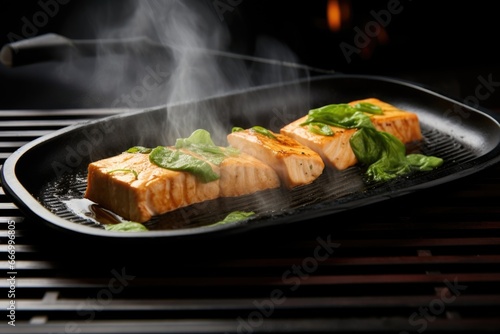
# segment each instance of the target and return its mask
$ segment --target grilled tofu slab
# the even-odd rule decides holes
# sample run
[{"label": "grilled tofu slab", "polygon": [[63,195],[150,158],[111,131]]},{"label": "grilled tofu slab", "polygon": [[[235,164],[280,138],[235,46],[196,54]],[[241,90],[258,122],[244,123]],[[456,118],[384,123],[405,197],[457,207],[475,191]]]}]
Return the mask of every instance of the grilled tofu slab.
[{"label": "grilled tofu slab", "polygon": [[310,132],[307,127],[300,126],[307,118],[307,116],[305,116],[287,125],[280,130],[282,134],[293,138],[302,144],[308,147],[319,154],[325,163],[339,170],[345,169],[356,164],[357,160],[350,146],[349,140],[356,129],[348,129],[332,126],[330,127],[335,134],[334,136],[323,136]]},{"label": "grilled tofu slab", "polygon": [[[339,170],[343,170],[354,165],[358,162],[356,157],[350,146],[350,137],[358,130],[354,129],[347,129],[333,126],[329,126],[335,134],[332,136],[325,136],[313,133],[309,131],[307,126],[300,125],[309,117],[306,115],[287,125],[280,129],[280,133],[290,137],[318,153],[327,164]],[[358,100],[348,103],[354,105],[358,103],[369,103],[378,106],[382,109],[383,114],[368,114],[376,129],[380,131],[385,131],[395,136],[405,144],[422,139],[421,131],[419,121],[417,115],[413,113],[399,109],[389,104],[374,98],[367,98],[369,99]]]},{"label": "grilled tofu slab", "polygon": [[183,171],[174,171],[160,167],[150,162],[148,154],[136,153],[123,153],[115,156],[90,163],[88,167],[87,187],[84,197],[112,211],[125,219],[142,223],[148,221],[153,217],[185,206],[220,197],[226,197],[244,195],[267,189],[279,187],[280,183],[278,175],[272,168],[260,161],[245,154],[240,154],[226,158],[219,166],[211,164],[214,171],[221,176],[218,180],[204,183],[191,173]]},{"label": "grilled tofu slab", "polygon": [[230,133],[227,138],[230,145],[254,157],[272,167],[277,173],[283,185],[288,188],[292,188],[311,183],[322,174],[325,164],[319,155],[311,149],[301,144],[292,138],[281,134],[269,132],[273,137],[265,135],[251,129],[244,130]]},{"label": "grilled tofu slab", "polygon": [[280,187],[281,183],[278,175],[273,168],[252,156],[242,152],[236,156],[231,156],[224,159],[220,165],[220,177],[219,181],[220,193],[220,197],[231,197],[251,194],[263,190],[276,188]]},{"label": "grilled tofu slab", "polygon": [[378,106],[382,109],[383,115],[373,114],[370,115],[372,122],[377,130],[387,132],[393,135],[406,144],[412,142],[417,141],[422,139],[420,124],[417,114],[400,109],[392,105],[374,98],[370,98],[362,100],[353,101],[348,104],[354,105],[361,102],[369,103]]},{"label": "grilled tofu slab", "polygon": [[88,167],[87,186],[84,197],[115,213],[128,220],[142,223],[148,221],[154,216],[192,204],[203,201],[217,198],[219,194],[219,181],[204,183],[199,181],[196,176],[187,172],[169,170],[158,166],[150,162],[148,154],[134,153],[123,153],[116,156],[90,163]]}]

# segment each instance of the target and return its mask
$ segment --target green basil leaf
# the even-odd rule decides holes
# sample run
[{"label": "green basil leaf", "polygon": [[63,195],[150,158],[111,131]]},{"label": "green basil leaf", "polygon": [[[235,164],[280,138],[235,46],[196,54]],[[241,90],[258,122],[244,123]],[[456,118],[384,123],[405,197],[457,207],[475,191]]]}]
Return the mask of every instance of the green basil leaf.
[{"label": "green basil leaf", "polygon": [[234,212],[229,213],[224,219],[220,221],[210,225],[210,226],[219,225],[235,222],[247,219],[249,217],[255,215],[255,213],[253,212],[238,211],[234,211]]},{"label": "green basil leaf", "polygon": [[177,148],[183,148],[188,147],[191,145],[205,145],[210,147],[214,147],[216,146],[212,140],[209,132],[203,129],[197,129],[187,138],[181,138],[177,139],[175,146]]},{"label": "green basil leaf", "polygon": [[216,165],[220,165],[226,157],[226,152],[222,148],[218,146],[212,141],[210,133],[207,131],[202,129],[198,129],[193,132],[188,138],[181,138],[176,141],[175,147],[179,149],[184,148],[198,154],[207,160]]},{"label": "green basil leaf", "polygon": [[416,170],[425,171],[431,170],[439,166],[443,163],[442,159],[435,157],[429,157],[422,155],[412,155],[406,156],[406,147],[398,138],[386,132],[376,130],[368,114],[384,114],[380,107],[370,103],[361,102],[352,106],[348,104],[333,104],[310,110],[306,119],[301,125],[309,125],[309,131],[323,135],[330,135],[324,126],[333,126],[351,129],[352,128],[359,129],[350,137],[350,145],[359,162],[368,166],[366,173],[373,181],[386,181],[400,175],[406,174]]},{"label": "green basil leaf", "polygon": [[171,170],[188,172],[198,177],[201,181],[205,183],[217,180],[220,176],[214,172],[210,164],[204,161],[178,150],[173,150],[163,146],[155,147],[150,154],[149,158],[151,162],[163,168]]},{"label": "green basil leaf", "polygon": [[310,132],[321,135],[326,136],[332,136],[334,135],[334,131],[331,128],[331,127],[326,124],[318,123],[310,123],[308,129]]},{"label": "green basil leaf", "polygon": [[244,131],[245,129],[241,127],[233,127],[231,131],[232,132],[237,132]]},{"label": "green basil leaf", "polygon": [[258,133],[268,137],[272,139],[276,139],[275,135],[272,132],[265,128],[261,126],[254,126],[250,129]]},{"label": "green basil leaf", "polygon": [[350,143],[351,148],[359,162],[364,164],[369,165],[379,160],[382,155],[382,151],[385,144],[382,142],[383,138],[378,135],[375,129],[362,128],[357,131],[351,136]]},{"label": "green basil leaf", "polygon": [[110,224],[104,225],[105,229],[109,231],[131,232],[137,232],[148,231],[147,227],[140,223],[129,221],[125,221],[117,224]]},{"label": "green basil leaf", "polygon": [[359,102],[361,103],[357,103],[352,107],[359,111],[374,114],[383,114],[383,112],[382,108],[376,105],[366,102]]},{"label": "green basil leaf", "polygon": [[369,116],[347,104],[332,104],[334,105],[329,105],[319,108],[310,110],[307,119],[300,125],[305,125],[313,123],[321,123],[333,126],[345,128],[350,128],[373,127]]},{"label": "green basil leaf", "polygon": [[404,144],[396,137],[386,132],[377,131],[373,134],[378,137],[377,141],[381,144],[381,154],[378,160],[374,162],[368,167],[367,174],[373,181],[387,181],[396,177],[410,173],[412,171],[411,167],[408,163],[405,155],[406,149]]},{"label": "green basil leaf", "polygon": [[132,173],[135,177],[136,181],[138,178],[138,174],[135,170],[129,169],[113,169],[115,170],[108,171],[108,175],[109,174],[117,172]]},{"label": "green basil leaf", "polygon": [[358,160],[368,166],[366,174],[372,181],[387,181],[401,175],[405,175],[415,171],[429,171],[440,166],[444,161],[440,158],[418,154],[405,155],[406,149],[404,144],[396,137],[386,132],[363,128],[357,131],[351,138],[350,144],[352,149]]},{"label": "green basil leaf", "polygon": [[434,169],[442,165],[444,161],[443,159],[437,157],[431,156],[427,156],[420,154],[411,154],[406,157],[409,163],[413,168],[418,170],[421,171],[429,171]]},{"label": "green basil leaf", "polygon": [[150,153],[152,149],[150,148],[145,147],[141,146],[135,146],[130,148],[125,152],[130,153],[141,153],[146,154]]}]

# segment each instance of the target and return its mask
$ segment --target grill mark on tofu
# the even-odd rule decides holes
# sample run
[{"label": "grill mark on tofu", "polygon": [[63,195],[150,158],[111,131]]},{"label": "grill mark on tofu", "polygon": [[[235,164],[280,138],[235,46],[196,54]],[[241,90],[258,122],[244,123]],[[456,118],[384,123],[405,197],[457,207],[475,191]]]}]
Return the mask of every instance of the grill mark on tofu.
[{"label": "grill mark on tofu", "polygon": [[[243,154],[227,158],[218,166],[211,164],[215,172],[221,175],[220,179],[206,183],[201,182],[193,175],[187,172],[170,170],[157,166],[149,161],[149,155],[138,153],[123,153],[116,156],[89,163],[87,186],[84,197],[119,215],[125,219],[142,223],[148,221],[153,217],[185,206],[220,197],[238,196],[281,186],[279,178],[273,169],[262,162],[250,156]],[[120,170],[134,170],[137,174],[137,180],[134,173]],[[186,149],[182,152],[190,154]]]},{"label": "grill mark on tofu", "polygon": [[[116,213],[125,219],[140,222],[144,222],[157,215],[185,206],[207,200],[217,198],[219,194],[219,187],[218,180],[207,183],[202,183],[193,175],[186,172],[169,170],[157,166],[151,163],[147,154],[122,153],[116,156],[94,162],[88,165],[88,176],[87,187],[84,197]],[[118,172],[108,173],[112,170],[127,169],[136,171],[138,175],[136,180],[133,173]]]},{"label": "grill mark on tofu", "polygon": [[237,156],[233,157],[227,157],[220,165],[221,170],[220,187],[220,197],[231,197],[254,193],[261,190],[276,188],[280,187],[280,180],[278,174],[271,167],[252,156],[245,153],[241,153]]},{"label": "grill mark on tofu", "polygon": [[274,169],[285,187],[290,188],[311,183],[322,174],[324,167],[324,162],[318,154],[309,148],[302,145],[290,137],[279,134],[274,134],[277,138],[271,138],[256,132],[247,129],[247,130],[235,132],[228,135],[227,138],[230,145],[260,160]]},{"label": "grill mark on tofu", "polygon": [[325,162],[336,169],[341,170],[351,166],[357,163],[357,160],[350,146],[349,140],[356,130],[354,129],[347,129],[331,126],[330,128],[335,132],[335,136],[324,136],[312,133],[307,129],[309,128],[300,125],[308,118],[305,116],[287,125],[280,130],[281,133],[294,139],[318,153]]},{"label": "grill mark on tofu", "polygon": [[348,104],[354,105],[359,102],[367,102],[378,106],[383,110],[384,114],[382,115],[370,115],[372,122],[377,130],[387,132],[395,136],[405,144],[422,139],[421,129],[418,117],[415,113],[413,113],[399,109],[392,105],[374,98],[369,98],[363,100],[353,101]]}]

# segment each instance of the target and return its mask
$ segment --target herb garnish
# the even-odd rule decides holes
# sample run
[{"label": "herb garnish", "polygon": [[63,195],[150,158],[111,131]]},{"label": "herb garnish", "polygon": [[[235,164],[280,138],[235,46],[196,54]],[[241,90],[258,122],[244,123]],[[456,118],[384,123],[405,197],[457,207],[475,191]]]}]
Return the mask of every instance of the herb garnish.
[{"label": "herb garnish", "polygon": [[149,148],[141,146],[135,146],[130,148],[125,152],[130,153],[138,153],[147,154],[151,152],[152,150],[152,148]]},{"label": "herb garnish", "polygon": [[242,211],[235,211],[230,213],[224,218],[224,219],[211,225],[209,226],[220,225],[244,220],[256,214],[252,211],[248,212]]},{"label": "herb garnish", "polygon": [[[214,172],[210,164],[220,165],[226,157],[236,155],[240,152],[236,149],[231,147],[223,148],[218,146],[212,141],[210,133],[203,129],[197,129],[188,138],[177,138],[174,149],[162,146],[154,148],[149,148],[141,146],[135,146],[130,148],[125,152],[132,153],[138,153],[149,154],[149,160],[153,163],[160,167],[172,170],[189,172],[197,176],[203,182],[210,182],[219,179],[220,176]],[[200,156],[202,159],[196,157],[182,151],[181,149],[185,149]],[[137,173],[131,170],[119,170],[133,172],[137,177]]]},{"label": "herb garnish", "polygon": [[115,169],[107,172],[109,173],[107,174],[116,173],[114,172],[119,172],[132,173],[135,177],[136,181],[138,178],[138,174],[135,170],[131,169]]},{"label": "herb garnish", "polygon": [[444,162],[441,158],[419,154],[411,154],[407,156],[405,144],[396,137],[386,132],[377,130],[366,113],[381,114],[381,108],[369,103],[359,103],[353,106],[346,104],[334,104],[310,110],[307,119],[300,125],[309,125],[309,131],[322,135],[328,132],[321,130],[325,127],[333,126],[345,128],[354,128],[359,129],[350,137],[350,145],[359,162],[368,166],[366,174],[372,181],[386,181],[413,171],[428,171],[440,166]]},{"label": "herb garnish", "polygon": [[219,165],[228,155],[233,155],[237,154],[237,150],[226,148],[228,149],[224,149],[218,146],[212,141],[210,133],[207,131],[202,129],[198,129],[193,132],[188,138],[180,138],[176,140],[175,148],[179,149],[184,148],[188,150],[198,154],[215,165]]},{"label": "herb garnish", "polygon": [[335,134],[331,127],[326,124],[313,122],[311,123],[309,123],[309,125],[308,130],[313,133],[325,136],[332,136]]},{"label": "herb garnish", "polygon": [[150,161],[160,167],[177,171],[185,171],[195,175],[203,182],[205,183],[217,180],[220,176],[214,172],[210,164],[202,160],[178,150],[173,150],[163,146],[158,146],[152,150],[149,156]]},{"label": "herb garnish", "polygon": [[249,129],[252,131],[254,131],[258,133],[268,137],[272,139],[276,139],[276,137],[272,132],[265,128],[261,126],[254,126]]},{"label": "herb garnish", "polygon": [[359,111],[366,112],[368,113],[382,115],[383,113],[383,111],[381,107],[367,102],[360,102],[353,105],[353,108]]},{"label": "herb garnish", "polygon": [[142,224],[137,222],[127,221],[123,221],[123,222],[116,224],[108,224],[104,225],[104,228],[109,231],[130,232],[137,232],[148,231],[148,229]]},{"label": "herb garnish", "polygon": [[[272,139],[276,139],[276,136],[269,130],[264,127],[260,126],[254,126],[249,129],[251,131],[253,131],[268,137]],[[246,129],[239,127],[233,127],[232,130],[232,132],[238,132],[243,131]]]},{"label": "herb garnish", "polygon": [[374,128],[362,128],[353,134],[350,140],[350,144],[357,159],[362,163],[368,166],[366,173],[367,176],[374,181],[387,181],[401,175],[409,174],[414,171],[429,171],[442,165],[443,159],[436,157],[419,154],[412,154],[406,155],[406,147],[398,138],[386,132],[378,131]]},{"label": "herb garnish", "polygon": [[307,118],[301,125],[317,124],[316,125],[320,124],[346,128],[357,128],[369,126],[372,124],[370,118],[363,112],[348,104],[333,104],[310,110]]}]

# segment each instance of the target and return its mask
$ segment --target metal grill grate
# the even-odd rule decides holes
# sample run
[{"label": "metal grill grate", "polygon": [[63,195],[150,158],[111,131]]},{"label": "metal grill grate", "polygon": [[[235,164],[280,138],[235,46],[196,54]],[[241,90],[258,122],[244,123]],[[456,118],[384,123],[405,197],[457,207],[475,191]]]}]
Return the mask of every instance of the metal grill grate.
[{"label": "metal grill grate", "polygon": [[[500,190],[499,166],[495,165],[472,176],[440,186],[352,211],[305,222],[270,228],[211,242],[189,244],[179,248],[121,249],[113,245],[103,249],[73,240],[66,240],[55,231],[40,229],[21,213],[4,193],[0,191],[0,268],[6,277],[15,276],[15,286],[5,278],[0,283],[3,294],[0,298],[1,307],[5,310],[15,301],[15,328],[8,325],[5,316],[1,328],[21,333],[259,333],[273,332],[304,333],[336,332],[343,333],[393,333],[498,332],[500,327],[500,208],[497,203]],[[1,163],[19,146],[63,126],[86,119],[107,116],[111,111],[95,110],[1,111],[0,116],[0,155]],[[15,226],[15,268],[9,268],[9,226]],[[15,297],[9,299],[8,292],[15,288]]]}]

